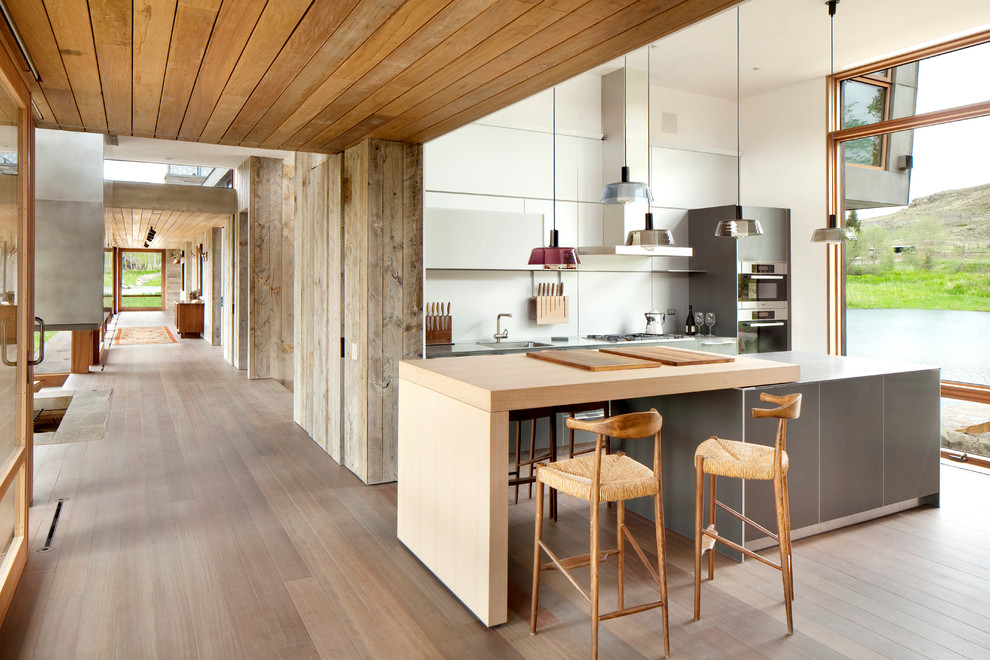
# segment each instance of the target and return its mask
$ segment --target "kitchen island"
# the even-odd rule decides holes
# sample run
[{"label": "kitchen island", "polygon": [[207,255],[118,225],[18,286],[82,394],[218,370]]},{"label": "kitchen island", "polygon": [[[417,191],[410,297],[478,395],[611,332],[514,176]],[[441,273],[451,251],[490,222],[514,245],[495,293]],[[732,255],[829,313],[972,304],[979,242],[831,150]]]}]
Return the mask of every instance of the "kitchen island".
[{"label": "kitchen island", "polygon": [[742,356],[729,363],[592,372],[534,359],[522,354],[465,356],[454,359],[403,361],[400,365],[399,404],[397,537],[488,627],[507,621],[509,411],[603,400],[619,400],[731,389],[795,382],[800,378],[800,365]]}]

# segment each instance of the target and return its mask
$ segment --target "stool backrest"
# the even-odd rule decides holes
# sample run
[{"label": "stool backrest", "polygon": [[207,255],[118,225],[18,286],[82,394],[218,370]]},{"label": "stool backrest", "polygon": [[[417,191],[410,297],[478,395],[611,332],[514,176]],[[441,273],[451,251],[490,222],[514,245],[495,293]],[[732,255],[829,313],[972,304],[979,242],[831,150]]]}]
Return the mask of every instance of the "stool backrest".
[{"label": "stool backrest", "polygon": [[659,479],[661,474],[660,431],[662,424],[662,417],[654,408],[649,411],[624,414],[600,420],[585,421],[567,417],[565,423],[568,428],[587,431],[597,434],[595,453],[595,464],[591,488],[592,493],[597,492],[600,482],[600,475],[603,438],[607,436],[623,439],[636,439],[654,436],[654,475]]},{"label": "stool backrest", "polygon": [[775,445],[774,463],[776,476],[782,474],[782,455],[786,450],[786,420],[799,418],[800,413],[802,396],[800,393],[781,396],[774,396],[762,391],[759,398],[763,401],[778,404],[778,407],[769,409],[753,408],[752,412],[753,418],[778,418],[779,422]]}]

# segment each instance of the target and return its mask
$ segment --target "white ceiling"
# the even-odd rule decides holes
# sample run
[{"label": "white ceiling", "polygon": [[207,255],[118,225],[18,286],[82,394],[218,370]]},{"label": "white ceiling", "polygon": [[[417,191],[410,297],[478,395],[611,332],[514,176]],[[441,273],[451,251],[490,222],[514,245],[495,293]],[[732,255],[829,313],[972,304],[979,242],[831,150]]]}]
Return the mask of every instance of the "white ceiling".
[{"label": "white ceiling", "polygon": [[[829,73],[830,25],[825,0],[750,0],[740,5],[741,92],[744,98],[821,77]],[[835,17],[835,67],[837,71],[959,36],[990,29],[990,0],[840,0]],[[736,12],[735,8],[662,39],[651,51],[650,63],[654,85],[722,98],[736,98]],[[106,159],[230,167],[235,167],[248,156],[286,157],[288,152],[137,138],[119,137],[119,145],[105,147]],[[645,49],[629,56],[629,66],[645,67]],[[620,59],[592,71],[600,76],[623,66]]]},{"label": "white ceiling", "polygon": [[[990,0],[840,0],[835,17],[835,69],[839,71],[956,37],[990,29]],[[741,94],[747,97],[822,77],[830,71],[830,23],[825,0],[750,0],[740,5]],[[736,93],[736,9],[732,9],[658,41],[650,54],[651,77],[658,86],[712,96],[735,99]],[[629,57],[629,66],[645,67],[645,50]],[[623,66],[620,59],[593,71],[601,75]]]}]

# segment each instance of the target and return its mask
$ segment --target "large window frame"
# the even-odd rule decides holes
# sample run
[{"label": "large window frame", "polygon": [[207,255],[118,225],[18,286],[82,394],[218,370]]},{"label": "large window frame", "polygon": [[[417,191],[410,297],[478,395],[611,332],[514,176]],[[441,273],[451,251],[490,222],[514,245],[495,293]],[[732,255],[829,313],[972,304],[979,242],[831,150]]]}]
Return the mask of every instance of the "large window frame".
[{"label": "large window frame", "polygon": [[[888,59],[838,73],[826,78],[827,154],[826,174],[829,212],[844,218],[841,185],[841,147],[844,142],[969,119],[990,116],[990,100],[946,109],[842,129],[840,122],[842,110],[841,85],[843,81],[860,78],[875,72],[962,49],[990,42],[990,29],[969,36],[917,50]],[[827,246],[827,309],[828,313],[827,352],[833,355],[844,355],[846,351],[845,332],[845,317],[846,307],[844,247],[841,243]],[[990,404],[990,386],[949,381],[941,381],[941,397]],[[958,452],[942,449],[942,456],[990,467],[990,461],[962,456]]]}]

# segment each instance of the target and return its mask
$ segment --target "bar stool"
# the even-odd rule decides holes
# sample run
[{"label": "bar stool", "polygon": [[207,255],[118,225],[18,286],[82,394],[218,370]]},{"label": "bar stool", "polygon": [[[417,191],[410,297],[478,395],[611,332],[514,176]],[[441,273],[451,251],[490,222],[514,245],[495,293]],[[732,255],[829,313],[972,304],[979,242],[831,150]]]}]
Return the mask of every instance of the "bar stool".
[{"label": "bar stool", "polygon": [[[560,570],[591,604],[592,659],[597,658],[599,621],[657,608],[661,609],[665,656],[669,658],[668,613],[666,579],[665,543],[662,502],[660,434],[663,419],[654,409],[648,412],[630,413],[597,421],[565,420],[568,428],[585,430],[597,434],[596,446],[593,454],[538,466],[536,476],[536,505],[533,578],[530,634],[536,633],[540,573],[544,570]],[[542,540],[543,506],[543,484],[590,503],[590,553],[566,558],[558,558]],[[653,496],[656,527],[658,571],[651,566],[642,550],[625,525],[625,499]],[[628,607],[624,606],[624,566],[626,537],[660,588],[660,601]],[[654,461],[653,470],[621,453],[603,456],[602,447],[605,435],[628,440],[654,436]],[[618,557],[618,609],[604,614],[599,614],[599,563],[613,555]],[[617,502],[617,543],[614,549],[601,550],[599,540],[599,502]],[[580,587],[570,570],[590,565],[590,594]],[[541,565],[541,551],[546,553],[551,562]]]},{"label": "bar stool", "polygon": [[[714,579],[714,544],[718,541],[781,572],[782,577],[788,635],[793,633],[791,601],[793,597],[793,580],[789,506],[787,483],[788,457],[786,451],[786,420],[799,418],[802,394],[794,394],[777,397],[764,392],[760,396],[760,400],[777,404],[777,408],[770,409],[752,408],[753,418],[779,418],[778,429],[774,446],[740,442],[711,436],[699,445],[695,453],[696,483],[694,620],[700,620],[701,561],[703,553],[708,552],[708,580]],[[773,481],[777,522],[777,535],[739,512],[716,500],[716,481],[718,476]],[[756,553],[719,535],[714,525],[716,505],[779,543],[780,564],[776,564]],[[709,475],[708,527],[702,527],[703,485],[705,473]]]},{"label": "bar stool", "polygon": [[[601,411],[601,418],[606,418],[610,416],[610,401],[592,402],[566,405],[553,407],[555,421],[558,414],[565,414],[572,418],[581,413],[588,413],[597,411]],[[589,447],[575,452],[574,438],[575,436],[575,429],[569,428],[568,458],[573,458],[578,455],[594,451],[594,447]],[[606,437],[604,441],[605,453],[610,455],[610,438]]]},{"label": "bar stool", "polygon": [[[542,461],[552,462],[556,460],[556,426],[554,422],[555,418],[552,407],[515,410],[509,412],[509,421],[515,425],[515,454],[514,469],[509,472],[509,486],[515,487],[515,503],[519,503],[519,485],[529,485],[529,497],[532,497],[532,485],[535,480],[535,465]],[[536,433],[537,420],[547,418],[549,425],[549,445],[546,451],[539,455],[535,455]],[[525,420],[530,422],[529,452],[526,459],[522,459],[521,448],[522,424]],[[556,491],[551,491],[550,500],[550,509],[551,515],[556,521]],[[528,474],[522,475],[522,468],[528,468]]]}]

